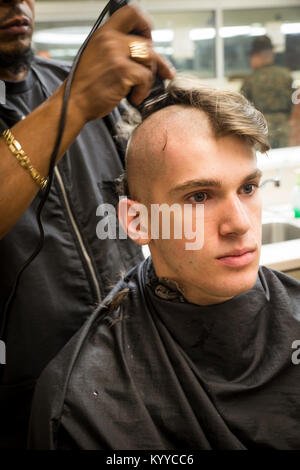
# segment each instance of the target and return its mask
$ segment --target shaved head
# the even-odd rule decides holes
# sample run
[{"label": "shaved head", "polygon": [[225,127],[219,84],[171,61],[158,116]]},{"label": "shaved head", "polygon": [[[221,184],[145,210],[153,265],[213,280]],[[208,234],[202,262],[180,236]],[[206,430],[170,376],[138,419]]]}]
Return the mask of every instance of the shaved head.
[{"label": "shaved head", "polygon": [[152,187],[154,183],[167,168],[173,162],[169,162],[167,156],[167,148],[175,141],[182,141],[182,146],[189,138],[192,132],[204,137],[213,137],[213,131],[208,118],[204,111],[184,105],[173,105],[162,109],[156,112],[146,119],[142,124],[137,127],[132,136],[127,149],[126,162],[129,193],[131,198],[145,204],[151,203]]}]

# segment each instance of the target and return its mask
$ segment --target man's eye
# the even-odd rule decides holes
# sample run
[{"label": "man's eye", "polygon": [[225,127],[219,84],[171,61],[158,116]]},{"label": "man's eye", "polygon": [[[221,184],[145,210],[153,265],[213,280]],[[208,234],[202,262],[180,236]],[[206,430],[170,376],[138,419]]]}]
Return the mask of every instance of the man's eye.
[{"label": "man's eye", "polygon": [[244,191],[244,193],[249,195],[249,194],[253,193],[256,188],[258,188],[258,185],[254,183],[250,183],[252,184],[247,184],[243,187]]},{"label": "man's eye", "polygon": [[204,203],[207,198],[207,193],[203,192],[198,192],[189,197],[189,201],[190,200],[195,203]]}]

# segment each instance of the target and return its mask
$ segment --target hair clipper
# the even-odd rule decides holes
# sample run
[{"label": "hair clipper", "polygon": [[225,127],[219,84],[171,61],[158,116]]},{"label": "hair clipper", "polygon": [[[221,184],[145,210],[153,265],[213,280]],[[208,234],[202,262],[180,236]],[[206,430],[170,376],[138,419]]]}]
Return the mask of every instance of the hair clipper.
[{"label": "hair clipper", "polygon": [[[136,108],[140,111],[143,109],[144,105],[147,101],[152,99],[159,95],[165,91],[165,86],[164,81],[160,78],[158,74],[157,73],[151,90],[151,91],[149,95],[141,104],[137,105],[135,105],[132,103],[130,98],[131,92],[126,97],[130,104]],[[110,16],[119,9],[127,5],[130,2],[127,0],[111,0],[109,6],[109,14]],[[133,31],[131,34],[140,35],[140,34]]]}]

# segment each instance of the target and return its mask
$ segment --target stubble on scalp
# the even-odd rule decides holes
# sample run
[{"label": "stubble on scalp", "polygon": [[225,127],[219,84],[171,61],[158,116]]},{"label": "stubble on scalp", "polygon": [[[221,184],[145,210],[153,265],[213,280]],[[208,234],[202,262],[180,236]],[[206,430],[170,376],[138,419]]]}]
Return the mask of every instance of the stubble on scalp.
[{"label": "stubble on scalp", "polygon": [[155,182],[166,170],[168,162],[167,155],[167,150],[173,139],[182,139],[182,146],[190,133],[192,127],[201,136],[212,136],[213,132],[207,116],[203,111],[191,107],[180,105],[173,105],[156,112],[139,125],[132,135],[127,151],[126,162],[129,193],[132,199],[148,205],[152,199],[152,189]]}]

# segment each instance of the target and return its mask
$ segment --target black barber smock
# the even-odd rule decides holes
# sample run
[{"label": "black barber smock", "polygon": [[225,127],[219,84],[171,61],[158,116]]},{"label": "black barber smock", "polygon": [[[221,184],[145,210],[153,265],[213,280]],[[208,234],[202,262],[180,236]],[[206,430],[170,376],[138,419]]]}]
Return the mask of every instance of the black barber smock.
[{"label": "black barber smock", "polygon": [[259,447],[282,449],[300,449],[300,364],[295,341],[300,339],[300,283],[281,273],[261,266],[254,288],[221,304],[209,306],[199,306],[185,302],[179,292],[172,291],[156,278],[150,258],[130,272],[114,291],[130,288],[120,306],[109,314],[106,308],[97,312],[45,370],[37,386],[31,420],[30,448],[134,449],[248,449]]}]

